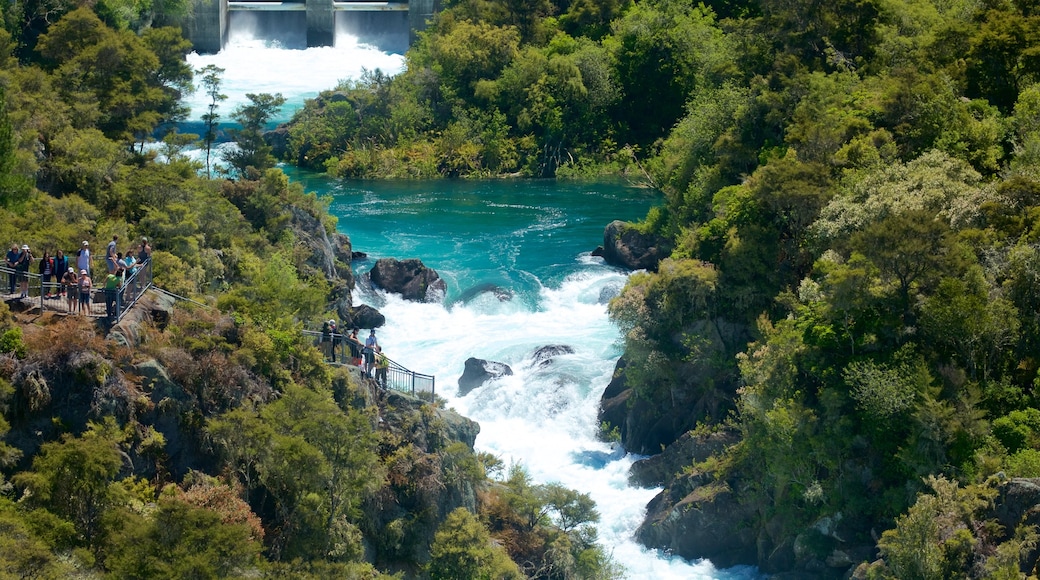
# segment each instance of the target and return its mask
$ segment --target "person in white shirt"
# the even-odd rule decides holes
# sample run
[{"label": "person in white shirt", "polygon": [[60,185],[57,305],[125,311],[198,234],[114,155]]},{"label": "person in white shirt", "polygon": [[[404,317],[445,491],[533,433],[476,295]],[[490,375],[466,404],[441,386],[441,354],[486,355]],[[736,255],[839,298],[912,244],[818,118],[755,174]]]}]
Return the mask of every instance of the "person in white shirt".
[{"label": "person in white shirt", "polygon": [[91,271],[89,241],[83,241],[80,249],[77,255],[77,259],[76,263],[79,270],[85,270],[88,276]]}]

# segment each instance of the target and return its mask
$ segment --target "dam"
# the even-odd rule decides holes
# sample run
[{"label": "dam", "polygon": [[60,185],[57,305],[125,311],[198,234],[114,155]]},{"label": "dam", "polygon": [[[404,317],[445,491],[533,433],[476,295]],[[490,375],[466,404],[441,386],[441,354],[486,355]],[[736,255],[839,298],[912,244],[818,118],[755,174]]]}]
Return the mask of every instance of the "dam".
[{"label": "dam", "polygon": [[413,41],[417,33],[423,30],[438,8],[439,0],[407,0],[395,1],[361,0],[342,1],[332,0],[194,0],[191,14],[182,21],[182,30],[186,38],[191,41],[195,50],[200,53],[217,53],[225,46],[233,17],[247,13],[276,16],[280,25],[304,28],[306,47],[333,46],[336,35],[337,15],[393,14],[407,23],[409,42]]}]

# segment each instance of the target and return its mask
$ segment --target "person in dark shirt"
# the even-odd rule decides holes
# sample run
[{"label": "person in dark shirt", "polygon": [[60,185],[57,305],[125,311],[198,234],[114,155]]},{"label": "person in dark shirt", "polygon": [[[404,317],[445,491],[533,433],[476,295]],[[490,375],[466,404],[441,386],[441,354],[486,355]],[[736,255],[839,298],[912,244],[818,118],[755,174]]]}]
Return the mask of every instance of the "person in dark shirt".
[{"label": "person in dark shirt", "polygon": [[[20,255],[18,244],[12,244],[11,248],[6,255],[5,265],[9,268],[13,270],[15,269]],[[9,294],[13,294],[17,285],[17,273],[13,271],[9,273]]]},{"label": "person in dark shirt", "polygon": [[64,273],[69,269],[69,264],[68,259],[62,250],[58,249],[54,258],[53,259],[53,271],[55,278],[62,282],[59,288],[59,296],[65,296],[68,289],[64,283],[63,280]]}]

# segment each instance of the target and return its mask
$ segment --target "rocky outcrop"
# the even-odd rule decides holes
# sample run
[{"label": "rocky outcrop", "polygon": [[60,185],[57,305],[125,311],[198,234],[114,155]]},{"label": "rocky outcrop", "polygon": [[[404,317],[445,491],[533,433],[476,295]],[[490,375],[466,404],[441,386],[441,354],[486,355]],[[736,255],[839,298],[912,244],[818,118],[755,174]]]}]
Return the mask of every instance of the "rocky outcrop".
[{"label": "rocky outcrop", "polygon": [[266,144],[270,146],[272,155],[278,159],[284,159],[288,149],[289,131],[287,124],[282,124],[273,130],[264,132],[263,137]]},{"label": "rocky outcrop", "polygon": [[[999,485],[999,495],[993,502],[990,517],[995,518],[1003,527],[1007,535],[1013,535],[1017,526],[1022,524],[1034,526],[1040,526],[1040,478],[1013,478]],[[1033,546],[1028,552],[1023,554],[1020,560],[1021,570],[1029,574],[1040,562],[1040,546]]]},{"label": "rocky outcrop", "polygon": [[572,346],[566,345],[547,345],[537,349],[532,356],[533,365],[539,367],[545,367],[552,364],[555,357],[566,354],[572,354],[575,352]]},{"label": "rocky outcrop", "polygon": [[741,503],[727,483],[712,481],[706,474],[690,473],[683,476],[670,487],[660,493],[648,504],[646,518],[635,534],[638,541],[647,547],[665,550],[685,558],[708,558],[716,566],[721,568],[758,561],[755,529],[747,524],[753,516],[753,508]]},{"label": "rocky outcrop", "polygon": [[392,258],[385,258],[377,260],[370,273],[370,278],[373,284],[389,292],[400,294],[405,299],[418,302],[439,302],[443,300],[446,292],[446,283],[440,277],[436,271],[427,267],[418,259],[397,260]]},{"label": "rocky outcrop", "polygon": [[303,208],[293,206],[289,208],[292,216],[291,226],[296,238],[309,252],[305,255],[303,267],[299,268],[303,275],[320,273],[330,284],[329,309],[338,312],[342,318],[352,307],[351,292],[355,285],[351,262],[352,248],[348,237],[339,233],[329,233],[320,219]]},{"label": "rocky outcrop", "polygon": [[368,329],[381,328],[385,323],[385,316],[376,309],[368,305],[363,304],[358,306],[339,311],[340,318],[343,322],[341,332],[346,332],[346,330],[351,328]]},{"label": "rocky outcrop", "polygon": [[513,371],[509,366],[503,363],[470,357],[465,361],[463,374],[458,380],[458,396],[464,396],[489,381],[504,376],[512,375]]},{"label": "rocky outcrop", "polygon": [[622,445],[629,451],[646,455],[656,454],[696,426],[696,421],[707,418],[720,423],[732,408],[738,382],[738,372],[735,364],[719,364],[718,361],[732,361],[737,352],[749,342],[751,334],[748,326],[717,318],[709,320],[697,320],[683,328],[683,335],[698,337],[699,356],[687,362],[677,363],[672,371],[677,380],[654,388],[668,389],[657,394],[658,400],[667,400],[671,404],[663,405],[644,396],[635,396],[626,380],[624,366],[620,364],[615,370],[614,377],[602,396],[599,419],[618,430]]},{"label": "rocky outcrop", "polygon": [[630,482],[634,485],[645,487],[652,487],[668,485],[677,477],[681,476],[682,471],[693,463],[702,462],[711,456],[738,442],[740,437],[733,431],[722,431],[695,435],[691,432],[684,433],[675,443],[665,448],[661,453],[635,462],[630,469]]},{"label": "rocky outcrop", "polygon": [[616,219],[605,227],[604,234],[604,241],[602,253],[605,263],[633,270],[642,269],[656,271],[659,262],[670,254],[669,242],[663,237],[653,234],[644,234],[630,224]]},{"label": "rocky outcrop", "polygon": [[147,324],[153,324],[162,329],[168,322],[173,311],[176,299],[164,292],[156,291],[146,292],[134,307],[128,310],[110,330],[108,335],[109,339],[122,346],[135,347],[140,344],[143,326]]}]

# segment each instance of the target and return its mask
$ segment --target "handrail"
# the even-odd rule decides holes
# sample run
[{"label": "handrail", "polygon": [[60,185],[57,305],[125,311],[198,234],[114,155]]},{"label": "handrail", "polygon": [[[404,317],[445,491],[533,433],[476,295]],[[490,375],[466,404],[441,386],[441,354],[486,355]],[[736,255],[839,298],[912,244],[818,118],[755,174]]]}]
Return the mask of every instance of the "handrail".
[{"label": "handrail", "polygon": [[[385,379],[380,378],[378,382],[384,388],[388,388],[403,392],[408,392],[416,396],[427,393],[431,402],[435,401],[435,376],[412,371],[397,362],[387,358],[389,365]],[[332,344],[332,361],[326,361],[337,366],[354,366],[353,360],[348,360],[348,336],[340,333],[331,333],[329,337]],[[320,345],[324,334],[320,331],[303,329],[303,335],[316,337],[316,344]],[[367,375],[362,368],[362,374]],[[371,378],[375,379],[374,372]],[[364,346],[359,343],[359,348]]]},{"label": "handrail", "polygon": [[[99,318],[107,318],[111,324],[117,323],[126,312],[136,304],[147,290],[152,287],[152,260],[136,263],[130,275],[125,278],[122,285],[116,293],[110,294],[95,282],[91,290],[91,300],[88,316]],[[2,290],[5,274],[16,277],[25,276],[28,281],[27,298],[18,298],[17,293],[2,293],[10,300],[28,300],[39,305],[40,311],[51,310],[73,314],[68,307],[68,301],[59,295],[64,285],[60,282],[64,272],[52,275],[52,281],[44,283],[41,274],[32,271],[20,272],[5,265],[0,265],[0,293]],[[109,313],[110,299],[113,308]],[[49,295],[54,302],[47,302]],[[78,292],[78,287],[72,291]]]}]

